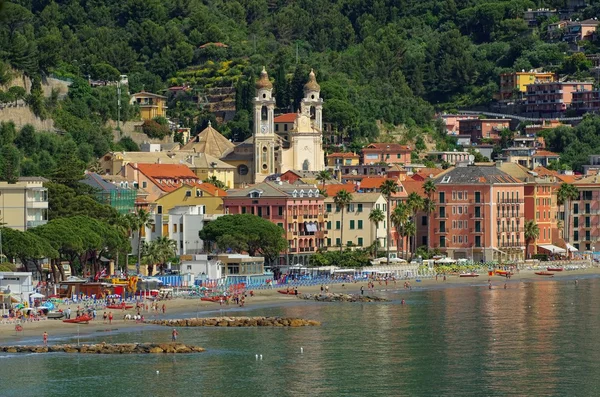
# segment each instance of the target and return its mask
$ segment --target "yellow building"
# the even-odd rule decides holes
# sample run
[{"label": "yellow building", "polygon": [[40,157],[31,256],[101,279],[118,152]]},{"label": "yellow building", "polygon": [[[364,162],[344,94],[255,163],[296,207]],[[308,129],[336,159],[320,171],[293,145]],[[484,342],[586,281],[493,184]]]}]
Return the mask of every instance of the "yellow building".
[{"label": "yellow building", "polygon": [[[336,207],[333,196],[325,198],[325,211],[328,216],[324,226],[328,232],[325,245],[328,249],[333,249],[340,246],[343,237],[343,246],[347,246],[350,242],[353,246],[364,247],[369,247],[376,239],[379,243],[379,246],[384,246],[386,235],[386,228],[385,221],[381,222],[377,225],[369,220],[369,215],[373,209],[377,208],[385,212],[386,201],[381,193],[352,193],[352,201],[344,213],[343,225],[341,224],[342,218],[341,210]],[[343,227],[343,236],[341,232]]]},{"label": "yellow building", "polygon": [[504,73],[500,75],[500,100],[512,100],[515,90],[525,94],[527,85],[539,82],[552,82],[557,81],[557,77],[554,73],[546,72],[537,72],[533,71],[527,72],[520,72]]},{"label": "yellow building", "polygon": [[360,155],[353,153],[344,153],[341,152],[337,153],[332,153],[326,156],[326,166],[330,167],[341,166],[350,166],[359,165],[360,161]]},{"label": "yellow building", "polygon": [[160,95],[142,91],[131,96],[130,104],[139,106],[140,112],[140,118],[143,120],[151,120],[157,117],[166,117],[167,103],[167,98]]},{"label": "yellow building", "polygon": [[168,214],[172,208],[180,206],[204,206],[203,214],[212,215],[223,214],[223,197],[227,195],[225,191],[207,183],[186,185],[185,184],[178,188],[166,194],[155,200],[156,206],[156,212],[159,214]]},{"label": "yellow building", "polygon": [[24,231],[30,228],[47,223],[48,217],[48,197],[47,190],[42,184],[48,180],[40,177],[21,177],[16,183],[0,182],[0,222],[6,227]]}]

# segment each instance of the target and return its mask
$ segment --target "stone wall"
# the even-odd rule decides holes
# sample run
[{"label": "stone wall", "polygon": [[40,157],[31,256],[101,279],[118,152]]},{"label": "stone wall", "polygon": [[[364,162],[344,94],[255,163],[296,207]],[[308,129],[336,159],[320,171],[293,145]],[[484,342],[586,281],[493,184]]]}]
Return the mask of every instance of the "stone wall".
[{"label": "stone wall", "polygon": [[21,104],[17,106],[12,105],[0,107],[0,121],[13,121],[18,129],[28,124],[32,125],[36,130],[45,131],[55,131],[53,119],[42,120],[33,113],[28,106]]}]

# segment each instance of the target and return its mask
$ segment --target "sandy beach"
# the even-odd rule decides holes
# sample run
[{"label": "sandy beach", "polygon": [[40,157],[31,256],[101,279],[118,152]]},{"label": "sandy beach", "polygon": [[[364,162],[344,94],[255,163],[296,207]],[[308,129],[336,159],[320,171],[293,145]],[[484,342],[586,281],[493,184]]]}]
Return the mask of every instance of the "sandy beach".
[{"label": "sandy beach", "polygon": [[[558,272],[552,277],[535,275],[533,270],[522,270],[508,280],[504,277],[498,276],[489,277],[485,272],[474,278],[464,278],[454,275],[447,276],[446,282],[441,275],[438,279],[408,280],[413,290],[409,291],[404,288],[404,280],[400,280],[395,283],[390,280],[387,285],[383,282],[375,282],[375,292],[367,291],[367,282],[361,282],[341,284],[329,284],[329,293],[360,293],[360,286],[364,287],[365,295],[377,295],[387,291],[392,291],[406,290],[407,294],[427,289],[471,286],[481,288],[486,288],[490,279],[493,288],[502,288],[506,282],[508,288],[514,288],[523,282],[536,282],[579,278],[600,277],[600,267],[592,267],[586,269]],[[12,343],[39,337],[41,344],[41,336],[45,330],[51,335],[72,336],[77,335],[77,324],[64,323],[60,320],[41,320],[23,323],[23,332],[15,332],[15,324],[0,324],[0,344]],[[155,315],[150,312],[142,312],[146,318],[177,318],[176,314],[184,313],[188,317],[194,316],[193,312],[203,316],[208,312],[219,311],[219,315],[239,310],[238,305],[221,306],[217,303],[201,301],[197,298],[177,298],[161,302],[166,304],[166,314]],[[123,320],[125,313],[134,314],[134,309],[124,311],[120,310],[112,310],[114,317],[112,324],[104,323],[102,319],[103,310],[97,310],[98,318],[88,324],[81,324],[79,328],[81,332],[86,334],[104,332],[122,331],[129,328],[150,327],[157,327],[153,325],[137,323],[132,320]],[[245,307],[248,308],[290,304],[299,302],[297,297],[280,294],[276,291],[287,287],[276,287],[272,289],[254,291],[254,297],[248,297]],[[299,287],[299,294],[320,293],[320,285]],[[409,301],[409,295],[402,297]],[[77,306],[70,305],[72,310]]]}]

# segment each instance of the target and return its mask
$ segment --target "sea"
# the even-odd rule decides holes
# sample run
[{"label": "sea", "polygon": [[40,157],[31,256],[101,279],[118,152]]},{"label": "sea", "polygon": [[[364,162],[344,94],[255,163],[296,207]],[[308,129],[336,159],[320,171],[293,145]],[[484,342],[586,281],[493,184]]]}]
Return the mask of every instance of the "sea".
[{"label": "sea", "polygon": [[[391,299],[383,303],[329,303],[301,302],[208,313],[202,315],[264,315],[308,318],[322,321],[322,326],[298,328],[180,328],[179,342],[204,346],[207,352],[190,355],[72,355],[55,353],[22,355],[0,354],[0,396],[111,396],[451,396],[600,396],[600,278],[567,278],[543,281],[509,281],[505,290],[501,282],[490,291],[486,283],[467,285],[439,284],[431,287],[397,291],[377,291],[378,295]],[[166,342],[170,341],[171,329],[157,326],[104,332],[87,332],[82,325],[80,334],[51,341],[79,343]]]}]

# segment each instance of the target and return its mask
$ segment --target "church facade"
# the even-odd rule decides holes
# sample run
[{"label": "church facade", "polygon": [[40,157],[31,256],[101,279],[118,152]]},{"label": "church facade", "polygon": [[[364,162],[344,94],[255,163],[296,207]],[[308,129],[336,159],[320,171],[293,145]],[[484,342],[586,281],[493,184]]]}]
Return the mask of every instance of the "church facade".
[{"label": "church facade", "polygon": [[254,115],[253,136],[223,156],[222,160],[236,166],[235,186],[262,182],[269,176],[283,173],[289,170],[318,171],[325,169],[323,145],[323,127],[322,118],[323,100],[320,96],[320,87],[317,83],[315,73],[311,70],[304,88],[304,95],[297,113],[285,115],[290,122],[285,125],[285,129],[276,128],[275,111],[275,100],[273,94],[273,86],[268,77],[267,72],[264,68],[256,84],[256,95],[253,101],[254,105]]}]

